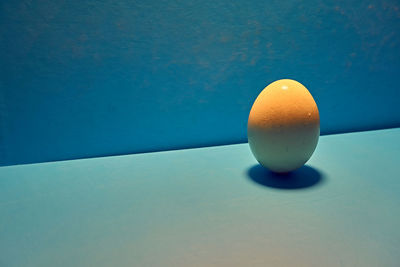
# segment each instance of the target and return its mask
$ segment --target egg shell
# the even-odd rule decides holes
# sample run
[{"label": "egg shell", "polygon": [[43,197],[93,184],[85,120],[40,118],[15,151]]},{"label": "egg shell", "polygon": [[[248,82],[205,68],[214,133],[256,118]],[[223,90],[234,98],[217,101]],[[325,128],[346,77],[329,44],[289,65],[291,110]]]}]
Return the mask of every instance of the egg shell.
[{"label": "egg shell", "polygon": [[317,145],[320,133],[320,124],[319,113],[317,105],[309,91],[300,83],[294,80],[288,79],[283,79],[274,82],[269,85],[259,94],[252,107],[249,115],[248,124],[248,139],[249,145],[253,154],[259,163],[273,172],[283,173],[292,171],[304,165],[309,159],[313,153]]}]

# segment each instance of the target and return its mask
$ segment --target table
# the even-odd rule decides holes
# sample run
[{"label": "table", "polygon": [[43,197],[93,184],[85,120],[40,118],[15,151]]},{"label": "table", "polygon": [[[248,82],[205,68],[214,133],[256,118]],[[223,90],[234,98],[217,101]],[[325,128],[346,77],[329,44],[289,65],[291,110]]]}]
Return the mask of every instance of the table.
[{"label": "table", "polygon": [[314,154],[305,167],[288,176],[277,176],[260,167],[252,155],[247,144],[240,144],[181,150],[2,167],[0,169],[0,266],[389,266],[400,266],[400,128],[383,130],[322,136]]}]

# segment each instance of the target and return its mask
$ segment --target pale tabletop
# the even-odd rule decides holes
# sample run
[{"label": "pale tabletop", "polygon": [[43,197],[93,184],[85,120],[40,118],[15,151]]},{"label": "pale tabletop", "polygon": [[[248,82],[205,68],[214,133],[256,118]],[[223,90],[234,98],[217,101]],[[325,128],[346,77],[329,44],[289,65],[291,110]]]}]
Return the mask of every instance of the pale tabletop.
[{"label": "pale tabletop", "polygon": [[246,144],[68,161],[4,167],[0,167],[0,266],[228,266],[400,266],[400,128],[394,129],[325,136],[321,137],[316,151],[306,166],[289,176],[275,176],[258,165]]}]

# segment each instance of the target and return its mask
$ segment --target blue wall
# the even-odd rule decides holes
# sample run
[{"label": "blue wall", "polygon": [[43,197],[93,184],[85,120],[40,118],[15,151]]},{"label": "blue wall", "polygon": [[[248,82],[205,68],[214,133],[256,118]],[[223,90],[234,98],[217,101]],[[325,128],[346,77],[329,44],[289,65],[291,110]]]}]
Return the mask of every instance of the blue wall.
[{"label": "blue wall", "polygon": [[257,95],[268,83],[281,78],[293,78],[305,84],[314,96],[320,109],[322,134],[400,126],[400,90],[398,80],[400,76],[400,5],[398,1],[336,1],[330,0],[290,1],[210,1],[177,0],[123,1],[64,1],[60,0],[24,1],[9,1],[0,2],[0,161],[2,165],[129,153],[242,142],[246,141],[246,126],[248,113]]}]

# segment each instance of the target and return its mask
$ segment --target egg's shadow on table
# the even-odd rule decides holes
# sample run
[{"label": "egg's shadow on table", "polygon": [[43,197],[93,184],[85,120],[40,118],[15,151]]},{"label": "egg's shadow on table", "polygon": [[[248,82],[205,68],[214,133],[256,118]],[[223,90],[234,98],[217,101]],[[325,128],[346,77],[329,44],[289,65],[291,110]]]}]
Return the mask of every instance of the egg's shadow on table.
[{"label": "egg's shadow on table", "polygon": [[303,189],[312,187],[321,184],[325,179],[320,171],[310,166],[306,165],[294,171],[288,173],[280,174],[272,172],[265,168],[259,164],[252,166],[247,170],[247,174],[250,180],[262,186],[273,188],[290,190]]}]

